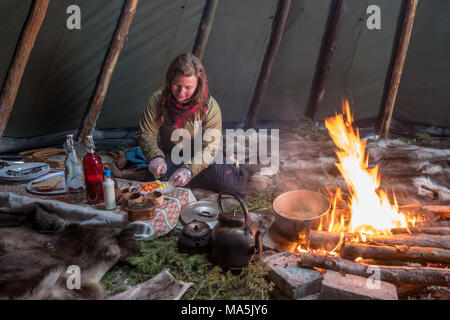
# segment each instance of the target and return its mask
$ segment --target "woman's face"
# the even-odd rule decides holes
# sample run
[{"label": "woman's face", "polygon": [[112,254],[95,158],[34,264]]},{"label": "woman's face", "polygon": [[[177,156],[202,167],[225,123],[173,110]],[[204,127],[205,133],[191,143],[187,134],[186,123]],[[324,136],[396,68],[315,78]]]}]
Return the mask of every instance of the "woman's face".
[{"label": "woman's face", "polygon": [[189,76],[179,75],[172,81],[171,88],[173,95],[179,103],[183,103],[188,101],[192,97],[195,92],[198,83],[198,79],[196,75]]}]

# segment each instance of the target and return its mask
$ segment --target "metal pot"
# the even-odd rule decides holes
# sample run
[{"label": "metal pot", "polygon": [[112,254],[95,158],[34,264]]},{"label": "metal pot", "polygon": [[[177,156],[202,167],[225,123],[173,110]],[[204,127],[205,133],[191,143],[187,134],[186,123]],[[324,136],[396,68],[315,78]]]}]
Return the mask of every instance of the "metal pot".
[{"label": "metal pot", "polygon": [[274,228],[281,236],[293,241],[298,240],[299,235],[304,232],[308,233],[312,229],[317,229],[320,222],[320,218],[328,213],[331,206],[329,200],[320,193],[306,190],[297,190],[284,193],[277,197],[273,203],[273,208],[275,217]]},{"label": "metal pot", "polygon": [[200,201],[192,202],[186,205],[181,211],[180,218],[181,222],[185,225],[193,221],[203,221],[207,223],[212,229],[218,221],[219,209],[217,203],[209,201],[202,200]]},{"label": "metal pot", "polygon": [[[221,192],[218,197],[219,211],[219,222],[214,228],[212,232],[212,261],[225,269],[232,268],[241,268],[248,265],[251,260],[256,256],[262,257],[262,249],[261,234],[258,228],[250,219],[247,207],[241,198],[237,195],[233,193]],[[233,213],[225,213],[222,208],[221,199],[224,194],[230,195],[237,199],[243,210],[243,214],[234,211]]]},{"label": "metal pot", "polygon": [[208,251],[210,247],[211,234],[211,230],[209,226],[205,222],[199,221],[193,221],[184,226],[182,233],[178,237],[178,246],[180,251],[191,254],[198,253],[203,253]]}]

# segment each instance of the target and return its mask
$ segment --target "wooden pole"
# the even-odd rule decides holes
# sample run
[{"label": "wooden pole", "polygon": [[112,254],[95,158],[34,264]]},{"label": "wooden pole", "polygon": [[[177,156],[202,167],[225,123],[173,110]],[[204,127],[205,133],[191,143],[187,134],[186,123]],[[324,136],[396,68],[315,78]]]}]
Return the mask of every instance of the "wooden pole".
[{"label": "wooden pole", "polygon": [[220,0],[206,0],[206,3],[202,19],[197,35],[193,50],[193,54],[201,60],[203,58],[204,52],[206,45],[212,26],[214,18],[219,1]]},{"label": "wooden pole", "polygon": [[102,67],[102,70],[99,78],[97,82],[95,92],[91,100],[91,103],[85,115],[83,120],[81,132],[78,137],[78,141],[83,144],[87,135],[92,134],[103,103],[117,62],[124,43],[127,37],[130,26],[135,14],[138,0],[127,0],[117,29],[109,49],[107,57]]},{"label": "wooden pole", "polygon": [[279,0],[277,9],[272,28],[271,37],[267,48],[265,54],[256,86],[248,112],[246,116],[245,125],[246,128],[254,128],[256,121],[256,117],[259,110],[261,101],[267,86],[273,64],[275,59],[280,45],[289,11],[291,4],[291,0]]},{"label": "wooden pole", "polygon": [[403,20],[400,38],[399,37],[398,45],[395,56],[395,60],[393,69],[387,89],[386,99],[383,108],[381,124],[381,131],[380,135],[383,140],[387,138],[394,107],[397,94],[405,62],[410,40],[418,3],[418,0],[407,0],[407,6]]},{"label": "wooden pole", "polygon": [[322,43],[318,59],[316,65],[316,69],[305,114],[305,117],[309,118],[315,122],[317,119],[319,105],[323,99],[325,92],[325,84],[328,73],[329,72],[332,59],[337,43],[337,38],[342,21],[346,11],[346,0],[333,0],[330,7],[326,29],[322,39]]},{"label": "wooden pole", "polygon": [[0,95],[0,140],[5,130],[16,98],[23,74],[40,28],[44,19],[50,0],[35,0],[32,9],[31,14],[27,20],[25,27],[20,38],[19,43],[12,61],[9,67],[6,79]]}]

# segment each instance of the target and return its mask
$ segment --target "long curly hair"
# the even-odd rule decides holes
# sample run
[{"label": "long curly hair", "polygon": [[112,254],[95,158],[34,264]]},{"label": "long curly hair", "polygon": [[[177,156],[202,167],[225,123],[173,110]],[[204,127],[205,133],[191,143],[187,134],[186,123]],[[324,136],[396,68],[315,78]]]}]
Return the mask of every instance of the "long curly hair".
[{"label": "long curly hair", "polygon": [[162,107],[166,107],[169,102],[173,100],[172,89],[172,83],[178,75],[189,76],[196,75],[198,79],[197,89],[189,100],[187,104],[198,105],[196,104],[203,105],[207,103],[205,93],[207,82],[206,72],[202,63],[196,56],[190,53],[183,53],[174,59],[168,68],[162,94]]}]

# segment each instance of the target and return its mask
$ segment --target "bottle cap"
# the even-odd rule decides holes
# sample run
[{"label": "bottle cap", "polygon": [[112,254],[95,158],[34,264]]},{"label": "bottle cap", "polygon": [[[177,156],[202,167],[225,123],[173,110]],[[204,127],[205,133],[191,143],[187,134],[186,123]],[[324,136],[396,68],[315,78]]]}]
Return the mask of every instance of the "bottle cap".
[{"label": "bottle cap", "polygon": [[111,176],[111,171],[109,169],[105,169],[104,172],[104,176],[106,177],[107,176]]}]

